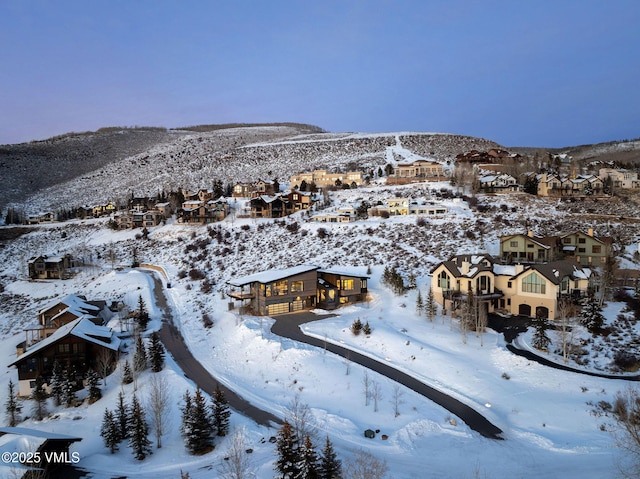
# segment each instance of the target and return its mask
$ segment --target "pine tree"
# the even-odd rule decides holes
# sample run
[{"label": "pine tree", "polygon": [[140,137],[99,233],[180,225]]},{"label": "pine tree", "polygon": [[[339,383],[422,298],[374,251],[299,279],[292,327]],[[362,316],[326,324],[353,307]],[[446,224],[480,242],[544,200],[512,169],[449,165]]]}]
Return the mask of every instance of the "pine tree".
[{"label": "pine tree", "polygon": [[181,434],[185,440],[186,445],[186,440],[191,434],[191,416],[193,407],[193,403],[192,398],[188,390],[187,390],[183,396],[184,405],[181,408],[181,415],[182,419],[181,424]]},{"label": "pine tree", "polygon": [[291,424],[285,420],[277,435],[276,445],[277,453],[277,457],[275,465],[275,470],[280,474],[280,479],[291,479],[296,478],[299,471],[298,466],[298,440]]},{"label": "pine tree", "polygon": [[62,403],[67,407],[73,406],[77,398],[76,395],[76,369],[73,365],[66,373],[63,380],[62,387]]},{"label": "pine tree", "polygon": [[547,334],[546,330],[548,326],[547,321],[545,318],[537,316],[533,321],[533,325],[535,329],[532,338],[532,343],[533,347],[539,350],[543,351],[547,351],[551,341]]},{"label": "pine tree", "polygon": [[119,449],[120,435],[119,426],[113,413],[107,409],[105,409],[100,434],[103,439],[105,447],[109,448],[112,455]]},{"label": "pine tree", "polygon": [[318,475],[319,479],[342,479],[342,468],[341,461],[339,460],[331,442],[327,435],[324,448],[323,448],[318,469]]},{"label": "pine tree", "polygon": [[319,479],[318,468],[318,457],[313,444],[309,436],[306,436],[298,452],[298,464],[297,462],[298,473],[295,479]]},{"label": "pine tree", "polygon": [[115,415],[115,419],[118,427],[119,435],[118,433],[119,440],[123,440],[129,437],[129,432],[127,424],[129,415],[129,409],[124,401],[124,395],[122,391],[120,391],[118,397],[118,402],[116,408]]},{"label": "pine tree", "polygon": [[602,313],[602,309],[598,301],[597,301],[592,296],[583,309],[580,316],[580,323],[587,328],[589,332],[594,333],[600,331],[604,323],[604,317]]},{"label": "pine tree", "polygon": [[151,336],[151,344],[149,348],[149,352],[151,367],[152,372],[159,372],[163,369],[164,365],[165,351],[163,346],[160,340],[159,334],[155,331]]},{"label": "pine tree", "polygon": [[22,410],[22,405],[18,402],[15,391],[15,386],[12,380],[9,380],[9,386],[8,397],[5,404],[6,408],[7,424],[11,427],[15,427],[20,421],[20,414]]},{"label": "pine tree", "polygon": [[122,384],[131,384],[133,381],[133,376],[130,365],[128,360],[126,360],[123,366],[122,380]]},{"label": "pine tree", "polygon": [[150,318],[147,310],[146,305],[141,295],[139,295],[138,304],[138,308],[136,314],[136,319],[141,330],[143,331],[147,328]]},{"label": "pine tree", "polygon": [[62,404],[63,384],[65,375],[59,362],[55,359],[53,366],[52,374],[49,385],[51,389],[51,395],[54,399],[55,406],[59,406]]},{"label": "pine tree", "polygon": [[135,371],[139,372],[145,370],[147,367],[147,355],[142,336],[138,334],[136,341],[136,348],[134,356],[134,367]]},{"label": "pine tree", "polygon": [[229,420],[231,413],[226,399],[223,392],[217,384],[217,386],[213,398],[213,424],[217,432],[217,436],[226,436],[229,430]]},{"label": "pine tree", "polygon": [[151,442],[148,438],[148,427],[145,416],[145,412],[143,408],[140,404],[135,394],[133,396],[127,423],[129,431],[129,445],[135,458],[138,460],[143,460],[152,453],[151,448]]},{"label": "pine tree", "polygon": [[418,290],[418,293],[416,303],[416,311],[419,316],[422,315],[423,310],[424,308],[424,304],[422,296],[420,290]]},{"label": "pine tree", "polygon": [[197,389],[193,397],[191,405],[188,409],[188,415],[183,418],[184,431],[186,432],[184,437],[186,446],[191,454],[203,454],[209,451],[213,445],[214,426],[212,417],[204,396],[201,390]]},{"label": "pine tree", "polygon": [[437,313],[437,306],[434,295],[433,291],[430,287],[427,295],[427,299],[425,307],[426,314],[429,321],[432,322],[434,318]]},{"label": "pine tree", "polygon": [[99,386],[100,379],[98,375],[93,369],[87,372],[88,394],[89,403],[92,404],[97,401],[102,397],[102,392]]},{"label": "pine tree", "polygon": [[42,420],[47,414],[47,409],[46,404],[47,398],[47,394],[44,388],[44,379],[40,376],[38,376],[35,381],[35,385],[32,391],[30,398],[34,400],[33,411],[34,418],[37,420]]}]

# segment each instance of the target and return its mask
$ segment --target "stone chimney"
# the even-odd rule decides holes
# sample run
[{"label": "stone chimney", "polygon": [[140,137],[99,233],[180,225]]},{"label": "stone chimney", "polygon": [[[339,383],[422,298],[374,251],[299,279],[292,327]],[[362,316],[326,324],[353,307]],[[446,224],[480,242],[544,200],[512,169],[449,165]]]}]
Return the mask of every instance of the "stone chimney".
[{"label": "stone chimney", "polygon": [[524,265],[522,264],[516,264],[515,267],[515,274],[517,275],[524,271]]}]

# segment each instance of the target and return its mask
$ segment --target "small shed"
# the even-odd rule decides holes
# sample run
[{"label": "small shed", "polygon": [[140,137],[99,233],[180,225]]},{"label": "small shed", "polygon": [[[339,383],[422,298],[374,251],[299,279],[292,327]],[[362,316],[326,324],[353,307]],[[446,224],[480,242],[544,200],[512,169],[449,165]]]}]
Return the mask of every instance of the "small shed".
[{"label": "small shed", "polygon": [[374,431],[371,429],[366,429],[364,432],[364,437],[372,439],[375,438],[375,431]]}]

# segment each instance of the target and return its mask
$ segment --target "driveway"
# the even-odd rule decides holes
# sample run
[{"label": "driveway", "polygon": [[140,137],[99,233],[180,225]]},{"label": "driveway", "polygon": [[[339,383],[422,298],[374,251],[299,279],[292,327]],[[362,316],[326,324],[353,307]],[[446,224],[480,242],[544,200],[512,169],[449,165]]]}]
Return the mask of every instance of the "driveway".
[{"label": "driveway", "polygon": [[300,328],[301,324],[322,319],[310,312],[300,312],[277,316],[271,330],[274,334],[328,350],[333,353],[346,358],[369,369],[385,376],[407,387],[429,399],[446,409],[466,423],[469,427],[485,437],[492,439],[503,439],[500,435],[503,431],[493,424],[476,410],[439,390],[427,385],[407,374],[379,361],[338,345],[305,335]]},{"label": "driveway", "polygon": [[168,304],[163,285],[155,273],[145,270],[141,270],[148,274],[154,281],[153,293],[158,307],[162,312],[162,327],[159,333],[162,343],[182,370],[187,378],[191,379],[199,388],[212,396],[218,386],[222,390],[230,407],[237,412],[252,419],[257,423],[269,427],[278,427],[283,421],[271,413],[258,408],[218,381],[196,359],[189,350],[180,332],[175,326],[171,309]]}]

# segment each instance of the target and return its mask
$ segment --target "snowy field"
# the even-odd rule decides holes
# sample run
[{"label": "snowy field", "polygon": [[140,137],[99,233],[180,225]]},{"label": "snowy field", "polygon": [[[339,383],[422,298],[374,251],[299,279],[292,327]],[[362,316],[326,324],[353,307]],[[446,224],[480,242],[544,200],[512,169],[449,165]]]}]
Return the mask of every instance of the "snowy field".
[{"label": "snowy field", "polygon": [[[169,224],[152,230],[149,244],[135,238],[136,231],[113,232],[105,228],[103,220],[43,227],[0,248],[2,296],[0,311],[0,364],[6,365],[15,358],[15,347],[24,337],[23,328],[36,323],[36,312],[60,296],[76,292],[94,300],[121,301],[134,309],[140,295],[149,307],[152,318],[150,330],[160,328],[161,312],[155,304],[149,275],[127,267],[134,245],[143,260],[162,265],[172,278],[172,288],[166,291],[175,320],[193,354],[215,377],[259,407],[282,417],[295,397],[312,409],[320,445],[328,434],[344,462],[360,448],[389,463],[389,478],[618,478],[619,453],[610,434],[600,428],[607,419],[593,415],[591,404],[609,400],[629,385],[629,381],[604,379],[545,367],[508,352],[502,336],[489,330],[480,337],[468,332],[465,344],[455,321],[439,314],[432,323],[415,312],[417,288],[397,297],[379,281],[385,264],[396,263],[402,271],[416,273],[417,287],[426,298],[429,267],[451,254],[470,251],[497,254],[496,235],[507,229],[503,224],[480,229],[481,219],[465,202],[442,200],[450,212],[449,217],[428,219],[427,227],[417,228],[414,217],[374,218],[356,224],[338,225],[306,223],[301,213],[286,220],[284,226],[265,221],[234,219],[215,226],[220,230]],[[330,317],[317,310],[319,320],[302,326],[306,334],[353,349],[399,369],[473,407],[504,431],[502,442],[483,438],[440,406],[370,371],[366,374],[380,389],[377,412],[372,401],[365,405],[364,369],[324,350],[281,338],[269,332],[273,319],[242,315],[229,310],[223,293],[226,280],[258,271],[310,261],[326,267],[355,268],[360,274],[373,267],[369,286],[372,302],[339,309]],[[121,386],[120,369],[110,375],[100,402],[75,408],[50,408],[52,416],[42,422],[27,420],[20,425],[84,438],[71,447],[81,455],[80,466],[92,472],[94,478],[137,477],[177,478],[182,470],[195,479],[216,477],[232,436],[217,440],[215,451],[200,457],[189,456],[179,433],[181,396],[196,387],[169,358],[162,374],[171,383],[172,415],[162,446],[141,464],[126,446],[111,456],[98,435],[105,408],[114,409],[121,389],[130,397],[134,385]],[[52,252],[81,254],[87,262],[70,281],[26,281],[25,260],[34,253]],[[259,426],[235,413],[231,416],[231,430],[240,431],[253,452],[250,457],[258,479],[274,478],[275,446],[267,441],[278,431]],[[335,204],[390,197],[403,188],[363,189],[336,193]],[[179,277],[194,267],[206,271],[212,292],[202,293],[202,282]],[[370,336],[354,336],[348,328],[357,318],[374,328]],[[17,370],[5,366],[0,378],[0,392],[7,391],[9,380],[17,381]],[[447,238],[445,233],[453,228],[461,232],[473,227],[480,237],[473,241],[460,235]],[[150,371],[139,378],[137,396],[146,401]],[[610,321],[623,309],[621,303],[610,303],[604,313]],[[0,445],[2,451],[31,446],[5,439]],[[302,224],[298,233],[290,233],[283,227],[297,220]],[[207,313],[216,323],[210,329],[203,328],[202,313]],[[540,202],[540,218],[558,214]],[[381,430],[374,440],[362,436],[366,428]],[[416,190],[415,197],[431,200],[429,189]],[[318,228],[328,229],[328,239],[318,241]],[[11,477],[11,467],[0,468],[0,477]],[[30,404],[26,400],[24,414],[30,415]],[[592,365],[605,359],[593,356]],[[117,319],[110,326],[120,328]]]}]

